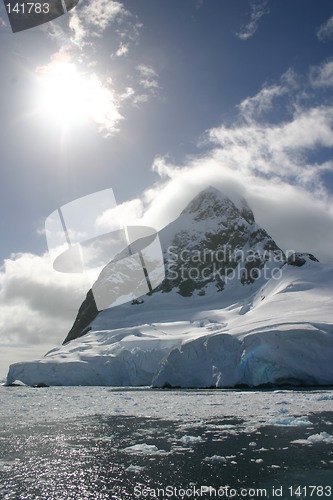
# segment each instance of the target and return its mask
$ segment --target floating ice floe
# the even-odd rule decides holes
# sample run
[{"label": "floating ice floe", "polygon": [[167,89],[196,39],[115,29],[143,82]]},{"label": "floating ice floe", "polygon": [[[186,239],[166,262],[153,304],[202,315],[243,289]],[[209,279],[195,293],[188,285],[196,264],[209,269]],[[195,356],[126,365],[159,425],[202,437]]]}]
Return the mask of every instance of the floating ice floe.
[{"label": "floating ice floe", "polygon": [[310,435],[307,439],[300,439],[291,441],[291,443],[296,444],[311,445],[319,443],[333,444],[333,435],[331,435],[326,432],[320,432],[322,433]]},{"label": "floating ice floe", "polygon": [[124,452],[132,454],[149,455],[165,455],[169,453],[167,451],[158,449],[155,445],[149,445],[145,443],[141,443],[143,444],[138,444],[127,447],[123,450]]}]

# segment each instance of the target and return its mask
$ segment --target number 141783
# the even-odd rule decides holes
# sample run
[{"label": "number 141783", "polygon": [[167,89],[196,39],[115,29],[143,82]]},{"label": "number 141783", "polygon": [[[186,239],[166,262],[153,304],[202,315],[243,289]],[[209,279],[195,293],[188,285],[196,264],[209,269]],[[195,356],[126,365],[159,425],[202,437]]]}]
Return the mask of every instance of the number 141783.
[{"label": "number 141783", "polygon": [[327,498],[331,497],[332,493],[332,486],[322,486],[318,485],[314,486],[308,485],[310,486],[290,486],[288,489],[290,497],[300,497],[304,498],[308,497],[312,497],[316,498],[321,497]]},{"label": "number 141783", "polygon": [[39,3],[27,2],[25,3],[16,3],[12,5],[7,3],[6,7],[9,14],[13,13],[20,14],[30,14],[34,15],[44,13],[42,14],[46,14],[50,12],[50,7],[49,3]]}]

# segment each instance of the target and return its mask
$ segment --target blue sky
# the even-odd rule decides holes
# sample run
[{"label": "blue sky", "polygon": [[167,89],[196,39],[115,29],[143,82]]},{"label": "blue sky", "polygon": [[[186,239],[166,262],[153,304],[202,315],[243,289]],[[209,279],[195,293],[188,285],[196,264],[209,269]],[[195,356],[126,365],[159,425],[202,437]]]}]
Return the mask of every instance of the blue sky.
[{"label": "blue sky", "polygon": [[50,271],[43,229],[45,218],[59,206],[93,192],[112,187],[125,220],[146,220],[158,229],[175,217],[193,195],[210,183],[230,194],[238,191],[247,198],[259,223],[264,226],[282,247],[314,252],[323,262],[331,259],[333,248],[333,162],[332,158],[333,136],[333,6],[331,0],[132,0],[120,2],[108,0],[82,0],[71,13],[40,27],[14,34],[10,32],[4,9],[0,10],[0,147],[1,154],[0,215],[1,240],[0,245],[0,340],[7,357],[29,356],[61,341],[65,336],[85,291],[84,284],[58,277]]}]

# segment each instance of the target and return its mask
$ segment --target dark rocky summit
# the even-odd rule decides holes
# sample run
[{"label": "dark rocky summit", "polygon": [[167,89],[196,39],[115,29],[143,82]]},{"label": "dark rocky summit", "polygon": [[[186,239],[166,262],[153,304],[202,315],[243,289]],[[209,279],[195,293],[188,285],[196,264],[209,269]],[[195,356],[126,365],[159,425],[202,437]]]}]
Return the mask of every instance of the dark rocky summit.
[{"label": "dark rocky summit", "polygon": [[287,260],[287,264],[290,265],[298,267],[302,267],[306,262],[307,258],[315,262],[320,262],[312,254],[296,252],[290,255],[289,255]]}]

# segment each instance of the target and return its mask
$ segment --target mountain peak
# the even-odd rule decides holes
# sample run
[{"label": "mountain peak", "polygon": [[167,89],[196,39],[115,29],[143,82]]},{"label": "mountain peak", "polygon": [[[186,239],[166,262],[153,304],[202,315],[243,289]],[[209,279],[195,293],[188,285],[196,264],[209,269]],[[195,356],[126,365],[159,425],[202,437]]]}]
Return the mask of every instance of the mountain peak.
[{"label": "mountain peak", "polygon": [[226,202],[228,203],[232,203],[230,199],[223,193],[212,186],[208,186],[207,188],[199,192],[190,202],[183,211],[182,213],[192,213],[197,212],[208,206],[214,206],[218,203]]},{"label": "mountain peak", "polygon": [[252,224],[255,222],[254,216],[252,211],[244,198],[240,198],[237,203],[224,193],[210,185],[194,197],[182,212],[182,214],[194,214],[194,220],[197,221],[211,219],[215,218],[232,219],[239,216],[246,220],[247,223]]},{"label": "mountain peak", "polygon": [[[285,256],[265,230],[255,223],[253,214],[246,201],[239,197],[233,201],[222,192],[211,186],[209,186],[194,197],[177,219],[161,230],[159,235],[165,266],[165,279],[152,293],[157,301],[161,300],[160,293],[174,292],[184,297],[202,296],[213,291],[221,292],[226,288],[242,288],[248,284],[259,288],[263,283],[264,270],[273,264],[279,267],[285,262]],[[74,324],[65,341],[65,343],[86,333],[90,323],[98,313],[92,294],[88,292],[87,298],[82,305]],[[112,288],[112,276],[104,281]]]}]

